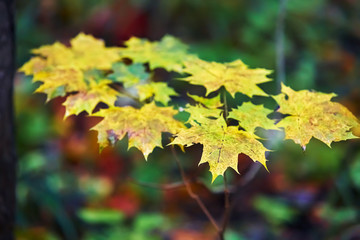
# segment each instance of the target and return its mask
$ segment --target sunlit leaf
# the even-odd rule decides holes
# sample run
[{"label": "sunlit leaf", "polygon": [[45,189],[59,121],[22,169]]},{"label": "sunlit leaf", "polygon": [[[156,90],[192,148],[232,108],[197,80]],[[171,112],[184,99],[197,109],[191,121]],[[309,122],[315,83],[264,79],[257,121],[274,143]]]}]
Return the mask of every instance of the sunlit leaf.
[{"label": "sunlit leaf", "polygon": [[122,49],[121,53],[122,57],[126,58],[130,58],[133,62],[138,63],[149,63],[150,69],[152,70],[156,68],[163,68],[168,71],[183,72],[184,61],[194,57],[186,51],[188,47],[177,39],[171,36],[167,35],[157,42],[151,42],[147,40],[134,37],[130,38],[126,43],[125,41],[126,48]]},{"label": "sunlit leaf", "polygon": [[127,133],[129,140],[129,148],[134,147],[140,150],[144,155],[146,160],[155,147],[162,147],[161,140],[162,132],[177,133],[184,125],[172,117],[178,112],[170,107],[157,107],[154,103],[150,103],[143,106],[142,108],[138,109],[129,106],[127,107],[114,107],[107,109],[103,109],[93,115],[104,117],[104,119],[92,129],[98,131],[98,141],[101,149],[109,145],[113,145],[117,141],[122,139]]},{"label": "sunlit leaf", "polygon": [[191,75],[182,79],[196,85],[203,85],[206,89],[206,93],[208,94],[217,90],[221,87],[224,86],[229,93],[234,97],[237,92],[240,92],[251,97],[254,95],[267,96],[267,94],[260,89],[257,85],[271,80],[266,76],[272,72],[265,69],[250,69],[240,60],[238,60],[228,63],[207,62],[199,59],[193,59],[193,60],[186,62],[184,72],[185,72]]},{"label": "sunlit leaf", "polygon": [[332,93],[328,94],[305,90],[299,91],[295,91],[284,85],[282,85],[282,93],[273,97],[278,103],[280,107],[278,111],[284,114],[290,114],[277,124],[278,127],[283,127],[285,131],[285,139],[291,139],[296,143],[301,145],[304,149],[312,137],[316,138],[327,144],[329,146],[333,142],[354,138],[357,138],[352,134],[351,129],[359,125],[359,122],[355,116],[346,108],[342,105],[338,103],[329,101],[336,95]]},{"label": "sunlit leaf", "polygon": [[217,176],[222,175],[228,167],[233,168],[237,173],[238,155],[242,153],[250,157],[254,161],[259,161],[262,165],[266,167],[265,151],[268,150],[254,137],[256,136],[245,131],[238,130],[238,128],[233,126],[228,127],[222,117],[215,120],[209,120],[200,124],[194,124],[188,129],[184,129],[179,132],[174,140],[171,144],[183,145],[186,147],[199,143],[203,145],[203,153],[199,164],[208,162],[210,167],[210,171],[213,177],[213,182]]},{"label": "sunlit leaf", "polygon": [[107,104],[108,106],[113,107],[116,100],[120,93],[109,87],[108,84],[112,82],[109,80],[102,80],[100,83],[92,82],[90,84],[89,90],[85,91],[81,91],[73,95],[68,96],[66,100],[63,104],[65,106],[66,110],[65,114],[65,118],[73,114],[77,115],[83,111],[87,112],[90,115],[98,103],[102,102]]}]

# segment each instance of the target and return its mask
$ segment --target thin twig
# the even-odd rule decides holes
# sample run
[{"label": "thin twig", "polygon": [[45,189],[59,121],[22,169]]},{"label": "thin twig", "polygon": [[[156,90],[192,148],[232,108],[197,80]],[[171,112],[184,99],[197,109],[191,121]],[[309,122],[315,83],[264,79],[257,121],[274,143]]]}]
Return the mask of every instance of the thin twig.
[{"label": "thin twig", "polygon": [[275,39],[276,49],[276,59],[277,79],[276,77],[277,90],[280,91],[281,87],[281,83],[285,83],[286,79],[285,74],[285,65],[284,44],[284,26],[286,11],[286,6],[287,0],[278,0],[280,1],[280,5],[278,15],[276,27]]},{"label": "thin twig", "polygon": [[225,203],[224,212],[222,220],[220,235],[223,239],[223,236],[227,227],[230,217],[231,210],[230,201],[230,192],[228,186],[226,174],[226,171],[224,174],[223,180],[224,178],[224,199]]},{"label": "thin twig", "polygon": [[185,187],[185,184],[182,182],[177,182],[166,184],[161,184],[144,182],[137,180],[133,178],[129,177],[128,180],[132,183],[141,186],[156,189],[163,191],[168,191],[177,189]]},{"label": "thin twig", "polygon": [[215,220],[211,214],[198,195],[194,193],[188,180],[185,174],[184,170],[176,153],[175,150],[174,146],[172,146],[171,149],[172,152],[175,160],[180,172],[182,179],[183,182],[190,197],[194,199],[207,217],[211,223],[218,233],[220,232],[220,228]]}]

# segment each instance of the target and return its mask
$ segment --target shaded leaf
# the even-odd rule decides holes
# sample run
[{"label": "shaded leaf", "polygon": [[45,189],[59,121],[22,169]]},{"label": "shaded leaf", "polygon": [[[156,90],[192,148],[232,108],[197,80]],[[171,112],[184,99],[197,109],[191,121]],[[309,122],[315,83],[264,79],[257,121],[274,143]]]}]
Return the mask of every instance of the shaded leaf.
[{"label": "shaded leaf", "polygon": [[114,80],[114,81],[123,83],[124,87],[126,88],[131,87],[142,82],[146,81],[149,77],[150,75],[145,70],[145,68],[143,64],[137,64],[127,65],[121,62],[117,63],[115,63],[112,68],[114,72],[108,76],[109,78]]},{"label": "shaded leaf", "polygon": [[84,221],[90,224],[115,224],[121,222],[124,218],[124,214],[118,211],[110,209],[83,209],[78,212],[78,216]]}]

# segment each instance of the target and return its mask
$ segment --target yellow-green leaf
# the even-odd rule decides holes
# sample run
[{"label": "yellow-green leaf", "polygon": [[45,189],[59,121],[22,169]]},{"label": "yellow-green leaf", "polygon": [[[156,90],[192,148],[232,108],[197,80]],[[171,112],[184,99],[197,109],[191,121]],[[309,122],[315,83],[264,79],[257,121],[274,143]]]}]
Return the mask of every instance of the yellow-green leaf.
[{"label": "yellow-green leaf", "polygon": [[40,81],[43,83],[34,92],[45,93],[47,94],[47,101],[51,100],[55,96],[56,98],[57,94],[53,94],[61,87],[63,87],[65,92],[85,91],[87,90],[87,86],[84,80],[83,72],[76,69],[61,69],[59,68],[55,70],[47,73],[43,72],[36,73],[34,77],[34,81]]},{"label": "yellow-green leaf", "polygon": [[275,125],[275,120],[271,120],[266,116],[268,115],[273,112],[273,111],[263,107],[262,105],[255,105],[249,102],[246,102],[236,109],[232,109],[228,117],[239,121],[240,126],[250,133],[254,133],[256,128],[259,127],[266,129],[278,129]]},{"label": "yellow-green leaf", "polygon": [[190,115],[188,120],[187,121],[188,123],[192,123],[196,122],[200,123],[204,123],[209,120],[211,120],[208,118],[215,118],[215,119],[219,118],[222,112],[222,110],[220,109],[211,109],[203,107],[200,105],[193,106],[188,104],[184,110],[184,111],[189,113]]},{"label": "yellow-green leaf", "polygon": [[183,62],[194,57],[187,52],[187,46],[172,36],[166,35],[159,41],[152,42],[142,39],[134,37],[130,38],[127,42],[125,42],[126,47],[121,52],[122,57],[126,58],[130,58],[133,62],[138,63],[149,63],[150,69],[152,70],[156,68],[163,68],[169,71],[182,72],[183,68]]},{"label": "yellow-green leaf", "polygon": [[216,120],[210,120],[205,123],[193,125],[188,129],[184,129],[179,132],[174,140],[171,144],[183,145],[186,147],[191,146],[198,143],[203,145],[203,153],[199,164],[208,162],[214,181],[218,175],[223,175],[225,171],[228,167],[232,168],[238,173],[238,155],[242,153],[250,157],[254,161],[259,161],[266,169],[266,163],[265,152],[267,149],[253,135],[245,131],[238,130],[238,128],[233,126],[227,126],[224,119],[221,117]]},{"label": "yellow-green leaf", "polygon": [[192,95],[188,93],[187,95],[197,102],[200,103],[206,107],[211,108],[217,108],[223,106],[223,103],[221,103],[220,96],[220,94],[219,93],[216,97],[210,98],[206,98],[195,95]]},{"label": "yellow-green leaf", "polygon": [[184,72],[190,74],[190,76],[182,79],[196,85],[203,85],[206,89],[206,94],[213,92],[224,86],[229,93],[234,97],[237,92],[241,92],[241,93],[251,97],[254,95],[267,96],[267,94],[260,89],[257,85],[271,80],[266,76],[272,72],[265,69],[250,69],[240,60],[238,60],[228,63],[207,62],[199,59],[195,59],[184,63],[185,67]]},{"label": "yellow-green leaf", "polygon": [[305,90],[299,91],[295,91],[284,85],[282,85],[282,93],[273,97],[278,103],[280,107],[278,111],[284,114],[290,114],[277,124],[278,127],[283,127],[285,131],[285,139],[291,139],[296,143],[301,145],[304,149],[312,137],[314,137],[324,142],[329,146],[333,142],[354,138],[355,138],[351,131],[352,128],[359,126],[359,122],[355,116],[346,108],[342,105],[338,103],[329,101],[336,95],[332,93],[328,94]]},{"label": "yellow-green leaf", "polygon": [[144,154],[145,160],[155,147],[162,147],[161,140],[162,132],[168,132],[174,134],[184,127],[182,123],[172,118],[178,112],[170,107],[158,107],[153,103],[144,105],[140,110],[129,106],[125,107],[114,107],[107,109],[103,109],[92,115],[104,117],[104,119],[92,129],[98,131],[98,141],[101,149],[109,145],[113,145],[118,140],[122,139],[127,133],[129,140],[129,148],[134,147],[140,150]]},{"label": "yellow-green leaf", "polygon": [[65,114],[65,118],[73,114],[77,115],[83,111],[87,112],[90,115],[98,103],[102,102],[106,104],[110,107],[113,107],[118,96],[121,94],[108,86],[108,84],[112,82],[109,80],[103,80],[99,83],[92,81],[90,84],[90,88],[86,91],[81,91],[73,95],[68,96],[66,100],[63,104],[65,106],[66,110]]},{"label": "yellow-green leaf", "polygon": [[138,91],[140,101],[143,101],[154,96],[154,100],[161,103],[165,106],[169,104],[167,103],[171,100],[170,96],[176,96],[178,95],[174,90],[173,88],[169,87],[166,83],[162,82],[152,82],[148,84],[141,85],[135,86]]}]

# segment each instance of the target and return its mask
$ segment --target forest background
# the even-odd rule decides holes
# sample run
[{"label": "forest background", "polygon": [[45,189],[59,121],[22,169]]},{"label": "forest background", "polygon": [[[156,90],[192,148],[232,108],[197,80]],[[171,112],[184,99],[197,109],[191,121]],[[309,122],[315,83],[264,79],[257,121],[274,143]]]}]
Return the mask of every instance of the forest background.
[{"label": "forest background", "polygon": [[[338,93],[337,99],[359,117],[360,113],[360,81],[359,77],[360,39],[360,2],[353,0],[320,0],[312,1],[288,0],[284,9],[280,5],[281,1],[209,0],[119,0],[94,1],[90,0],[38,0],[34,1],[18,0],[16,4],[17,62],[18,68],[29,59],[31,49],[58,41],[66,43],[81,31],[105,40],[108,45],[118,45],[133,36],[158,40],[166,34],[174,35],[190,45],[190,51],[207,60],[230,61],[240,58],[251,67],[259,67],[277,70],[279,39],[279,20],[283,15],[284,50],[286,83],[296,90],[307,89]],[[18,73],[15,80],[15,96],[17,147],[19,162],[17,193],[18,200],[16,236],[20,239],[214,239],[214,233],[205,216],[182,187],[166,191],[146,186],[142,183],[166,183],[179,181],[180,177],[173,162],[158,148],[146,163],[139,152],[133,149],[127,153],[125,140],[114,149],[108,148],[99,155],[95,131],[87,131],[99,120],[83,116],[71,117],[63,122],[64,110],[61,98],[44,105],[45,96],[32,93],[36,87],[28,77]],[[278,147],[277,153],[268,163],[269,173],[262,169],[256,170],[251,160],[244,158],[239,161],[240,176],[232,174],[232,181],[238,185],[232,194],[237,196],[226,239],[360,239],[360,160],[359,141],[334,143],[331,149],[313,138],[304,154],[301,148],[290,141]],[[218,179],[211,185],[211,177],[206,165],[197,167],[201,147],[191,151],[191,157],[185,154],[180,156],[189,176],[196,176],[201,183],[195,184],[194,188],[214,214],[221,213],[223,207],[222,180]],[[267,84],[264,89],[274,93],[276,85]],[[270,76],[275,79],[280,72],[276,71]],[[254,171],[257,175],[245,181]]]}]

